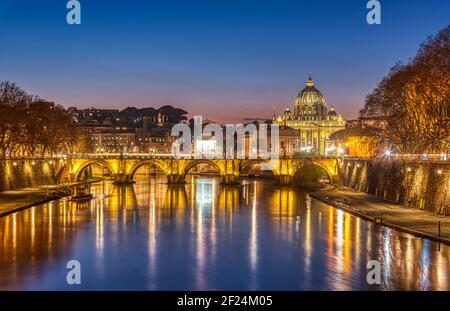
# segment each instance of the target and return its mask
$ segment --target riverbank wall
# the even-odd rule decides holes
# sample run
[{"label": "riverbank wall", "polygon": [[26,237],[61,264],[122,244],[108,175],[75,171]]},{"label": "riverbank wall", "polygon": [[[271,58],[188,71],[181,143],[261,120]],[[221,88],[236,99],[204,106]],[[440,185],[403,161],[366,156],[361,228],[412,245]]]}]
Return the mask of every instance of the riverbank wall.
[{"label": "riverbank wall", "polygon": [[341,184],[354,190],[367,193],[383,199],[403,205],[429,211],[443,215],[450,215],[450,164],[443,162],[415,161],[416,162],[386,158],[384,159],[372,159],[368,160],[354,159],[345,159],[340,161],[338,165],[339,176]]},{"label": "riverbank wall", "polygon": [[57,160],[39,159],[9,159],[7,160],[0,160],[0,192],[22,188],[33,187],[43,185],[52,185],[57,183],[57,173],[60,168],[60,165]]}]

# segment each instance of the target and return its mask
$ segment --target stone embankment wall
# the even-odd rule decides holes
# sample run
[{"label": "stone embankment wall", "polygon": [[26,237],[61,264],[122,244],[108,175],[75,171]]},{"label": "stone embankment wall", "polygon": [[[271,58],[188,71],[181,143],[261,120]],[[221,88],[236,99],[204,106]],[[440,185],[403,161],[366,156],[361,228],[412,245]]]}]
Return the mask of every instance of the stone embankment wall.
[{"label": "stone embankment wall", "polygon": [[338,164],[339,175],[341,183],[358,191],[369,193],[378,197],[404,205],[435,212],[439,214],[450,215],[450,163],[446,162],[436,162],[420,161],[416,162],[388,159],[375,159],[367,160],[345,159]]},{"label": "stone embankment wall", "polygon": [[43,160],[0,160],[0,192],[15,189],[56,183],[56,173],[59,167],[57,161],[47,160],[41,159]]}]

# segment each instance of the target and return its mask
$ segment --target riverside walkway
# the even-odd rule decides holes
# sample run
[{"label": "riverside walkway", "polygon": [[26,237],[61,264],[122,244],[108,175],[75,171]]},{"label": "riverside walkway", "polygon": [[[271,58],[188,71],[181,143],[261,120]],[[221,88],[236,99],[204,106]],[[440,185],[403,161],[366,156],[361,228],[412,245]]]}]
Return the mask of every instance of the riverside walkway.
[{"label": "riverside walkway", "polygon": [[8,191],[0,192],[0,217],[2,217],[31,207],[37,205],[52,201],[70,195],[69,187],[75,186],[81,184],[98,181],[100,179],[92,179],[79,182],[77,182],[54,185],[46,185],[17,189]]},{"label": "riverside walkway", "polygon": [[313,192],[311,196],[335,207],[367,220],[379,223],[385,226],[421,237],[427,238],[448,244],[450,244],[450,217],[435,214],[431,212],[403,206],[376,197],[368,194],[355,191],[349,188],[348,187],[331,187]]},{"label": "riverside walkway", "polygon": [[51,186],[41,186],[25,188],[14,190],[2,192],[0,194],[0,217],[8,215],[18,211],[20,211],[30,207],[57,199],[66,196],[61,192],[57,190],[61,187],[55,185]]}]

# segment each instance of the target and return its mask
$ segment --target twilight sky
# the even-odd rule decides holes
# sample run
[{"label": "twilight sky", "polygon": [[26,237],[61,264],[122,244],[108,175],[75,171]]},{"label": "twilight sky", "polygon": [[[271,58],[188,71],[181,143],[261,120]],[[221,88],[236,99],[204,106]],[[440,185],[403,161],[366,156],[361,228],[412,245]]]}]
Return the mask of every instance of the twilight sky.
[{"label": "twilight sky", "polygon": [[32,1],[0,0],[0,81],[11,80],[27,91],[66,106],[112,108],[160,106],[168,104],[188,110],[190,116],[200,114],[216,121],[239,121],[246,117],[271,117],[273,107],[277,107],[277,112],[292,104],[311,72],[318,88],[325,96],[329,105],[333,106],[347,118],[355,118],[364,101],[365,96],[397,61],[406,61],[415,54],[421,42],[449,24],[450,16],[450,0],[382,0],[382,25],[371,26],[366,23],[366,0],[314,0],[304,1],[262,0],[228,1],[218,0],[124,0],[106,1],[80,0],[82,8],[82,25],[69,26],[66,22],[66,0],[48,0]]}]

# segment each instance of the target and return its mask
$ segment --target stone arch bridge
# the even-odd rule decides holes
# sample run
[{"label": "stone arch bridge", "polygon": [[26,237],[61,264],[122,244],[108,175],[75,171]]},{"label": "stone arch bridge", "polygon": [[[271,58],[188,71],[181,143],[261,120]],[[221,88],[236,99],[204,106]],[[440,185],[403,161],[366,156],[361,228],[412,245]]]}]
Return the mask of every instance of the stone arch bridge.
[{"label": "stone arch bridge", "polygon": [[332,183],[337,182],[338,176],[337,159],[333,157],[312,157],[282,158],[274,160],[250,159],[175,159],[170,156],[121,155],[82,155],[84,156],[70,157],[62,160],[63,164],[59,166],[57,177],[59,181],[79,181],[86,169],[92,165],[98,165],[102,166],[110,171],[115,183],[121,184],[132,183],[136,172],[141,167],[147,165],[154,166],[164,173],[169,184],[180,184],[185,182],[185,179],[190,170],[201,164],[208,164],[216,169],[220,177],[223,184],[235,184],[242,173],[255,164],[263,164],[272,171],[276,179],[275,182],[284,185],[288,185],[292,183],[296,175],[306,166],[310,165],[322,167],[328,175]]}]

